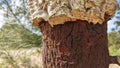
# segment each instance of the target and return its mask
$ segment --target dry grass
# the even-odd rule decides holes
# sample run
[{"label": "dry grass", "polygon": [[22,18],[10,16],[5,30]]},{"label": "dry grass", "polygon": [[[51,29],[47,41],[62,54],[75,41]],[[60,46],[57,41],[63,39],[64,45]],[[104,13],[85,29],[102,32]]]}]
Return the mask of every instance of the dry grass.
[{"label": "dry grass", "polygon": [[[30,49],[26,49],[12,50],[3,50],[1,51],[0,60],[0,68],[42,68],[42,64],[41,49],[39,48],[32,48]],[[110,64],[110,67],[108,68],[120,68],[120,66],[119,66],[115,64]]]},{"label": "dry grass", "polygon": [[30,49],[26,49],[12,50],[2,50],[0,58],[0,68],[42,68],[42,64],[41,60],[42,62],[41,53],[41,49],[37,48],[32,48]]}]

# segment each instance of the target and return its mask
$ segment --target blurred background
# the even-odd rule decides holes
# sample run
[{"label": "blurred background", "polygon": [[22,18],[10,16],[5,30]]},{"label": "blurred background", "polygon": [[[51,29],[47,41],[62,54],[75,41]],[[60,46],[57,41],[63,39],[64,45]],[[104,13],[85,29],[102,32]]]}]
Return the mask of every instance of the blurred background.
[{"label": "blurred background", "polygon": [[[30,14],[28,9],[27,6],[26,0],[0,0],[0,68],[42,68],[41,57],[41,51],[42,41],[41,37],[42,35],[39,28],[32,26],[30,19]],[[108,22],[108,32],[109,48],[109,52],[111,56],[119,56],[120,58],[120,22],[120,10],[117,10],[113,18],[109,21]],[[112,66],[111,68],[113,68]]]}]

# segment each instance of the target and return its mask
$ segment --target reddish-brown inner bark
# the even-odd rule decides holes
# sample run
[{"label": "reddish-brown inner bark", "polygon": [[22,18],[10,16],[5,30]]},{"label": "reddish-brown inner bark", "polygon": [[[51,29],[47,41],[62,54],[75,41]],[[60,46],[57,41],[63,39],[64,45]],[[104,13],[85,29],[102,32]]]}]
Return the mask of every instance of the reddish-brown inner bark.
[{"label": "reddish-brown inner bark", "polygon": [[43,34],[43,68],[108,68],[109,64],[109,56],[108,51],[107,30],[107,23],[105,22],[101,25],[97,24],[97,25],[90,24],[86,21],[85,21],[77,20],[79,21],[69,22],[68,22],[62,25],[57,25],[53,27],[51,27],[48,23],[44,23],[40,25],[41,30]]}]

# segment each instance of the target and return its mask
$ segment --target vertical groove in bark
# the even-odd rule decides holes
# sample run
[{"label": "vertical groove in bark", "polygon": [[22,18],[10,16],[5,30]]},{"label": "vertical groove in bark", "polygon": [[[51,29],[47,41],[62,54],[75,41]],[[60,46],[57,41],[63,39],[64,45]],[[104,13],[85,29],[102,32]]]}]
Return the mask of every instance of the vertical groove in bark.
[{"label": "vertical groove in bark", "polygon": [[41,30],[43,34],[43,68],[108,68],[109,64],[109,56],[108,51],[107,30],[107,23],[105,22],[101,25],[97,24],[97,25],[90,24],[86,21],[85,21],[77,20],[79,21],[69,22],[62,25],[57,25],[53,27],[51,27],[48,23],[44,23],[40,25]]}]

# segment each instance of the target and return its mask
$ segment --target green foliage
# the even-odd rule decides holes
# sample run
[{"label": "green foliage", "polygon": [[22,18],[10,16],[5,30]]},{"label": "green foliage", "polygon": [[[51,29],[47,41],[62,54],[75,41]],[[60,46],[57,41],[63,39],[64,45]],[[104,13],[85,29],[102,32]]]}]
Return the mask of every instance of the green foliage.
[{"label": "green foliage", "polygon": [[109,42],[109,44],[110,46],[116,44],[114,45],[119,46],[120,44],[120,33],[118,32],[112,32],[108,34],[109,38],[108,36]]},{"label": "green foliage", "polygon": [[108,34],[109,45],[109,49],[110,55],[115,56],[120,56],[120,33],[118,32],[112,32]]},{"label": "green foliage", "polygon": [[116,46],[114,45],[112,46],[110,46],[109,49],[110,55],[115,56],[119,56],[120,58],[120,48],[116,48]]},{"label": "green foliage", "polygon": [[10,48],[22,48],[37,47],[41,47],[42,44],[41,35],[39,35],[32,33],[29,31],[28,31],[21,27],[21,25],[17,24],[5,24],[0,32],[0,46],[2,46]]}]

